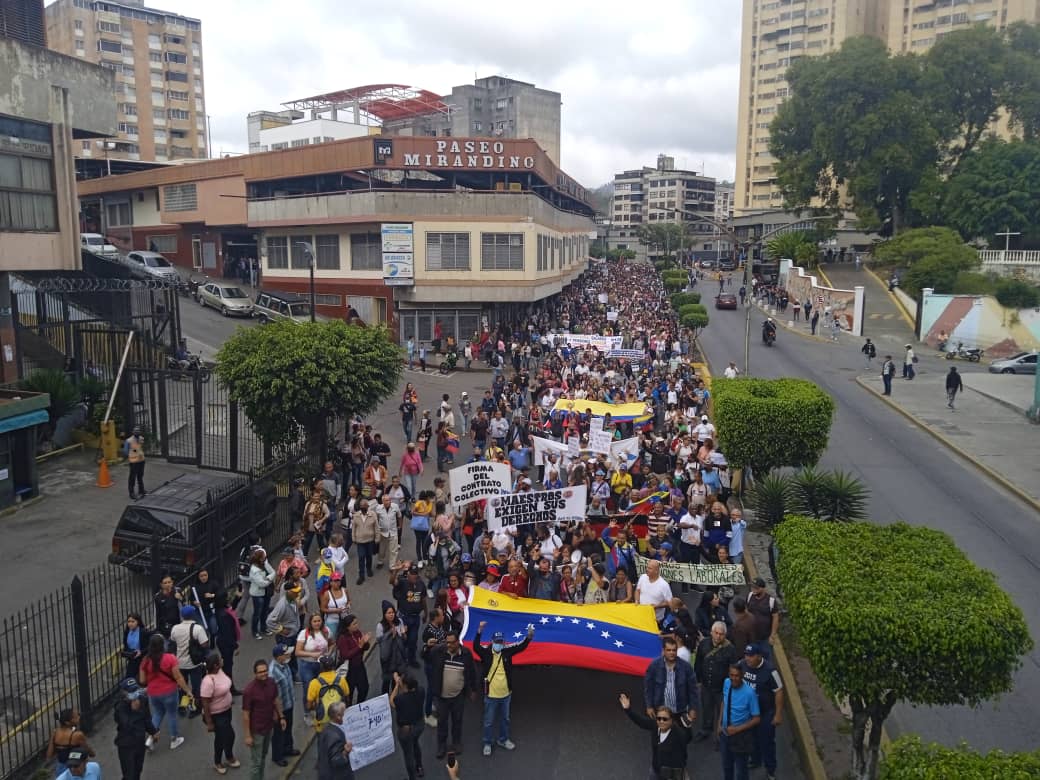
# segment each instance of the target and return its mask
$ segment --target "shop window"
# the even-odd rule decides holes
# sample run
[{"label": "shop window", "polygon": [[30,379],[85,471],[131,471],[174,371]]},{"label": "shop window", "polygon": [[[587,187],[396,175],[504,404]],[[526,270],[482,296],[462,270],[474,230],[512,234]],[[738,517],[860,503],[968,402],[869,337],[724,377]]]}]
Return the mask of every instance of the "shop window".
[{"label": "shop window", "polygon": [[351,234],[351,270],[382,271],[382,239],[379,233]]},{"label": "shop window", "polygon": [[17,154],[5,153],[0,155],[0,230],[37,231],[53,232],[58,229],[53,185],[52,164],[49,159]]},{"label": "shop window", "polygon": [[284,269],[288,268],[288,239],[284,236],[271,236],[266,238],[267,254],[267,265],[269,269]]},{"label": "shop window", "polygon": [[175,254],[177,251],[177,235],[160,235],[150,236],[148,239],[149,250],[157,252],[161,254]]},{"label": "shop window", "polygon": [[319,235],[315,236],[316,267],[319,269],[332,270],[338,270],[340,267],[339,236],[335,234]]}]

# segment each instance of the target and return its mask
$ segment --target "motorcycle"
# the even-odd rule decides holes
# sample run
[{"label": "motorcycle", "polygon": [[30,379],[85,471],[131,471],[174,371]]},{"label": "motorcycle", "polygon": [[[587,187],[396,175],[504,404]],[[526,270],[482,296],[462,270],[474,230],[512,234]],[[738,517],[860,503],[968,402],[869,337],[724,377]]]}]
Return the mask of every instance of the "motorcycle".
[{"label": "motorcycle", "polygon": [[446,356],[444,361],[440,363],[439,370],[441,374],[446,374],[456,369],[458,356],[456,351],[449,351]]},{"label": "motorcycle", "polygon": [[198,301],[198,288],[208,282],[208,276],[203,275],[198,279],[194,273],[188,276],[186,284],[186,291],[184,294],[188,295],[195,300]]},{"label": "motorcycle", "polygon": [[964,359],[973,362],[979,362],[984,354],[984,349],[980,348],[966,348],[959,342],[955,350],[945,352],[945,356],[947,360],[958,359]]},{"label": "motorcycle", "polygon": [[179,372],[176,379],[189,379],[192,373],[197,373],[200,377],[203,383],[209,382],[211,378],[211,371],[203,362],[200,355],[189,353],[187,359],[181,360],[174,356],[167,359],[167,370]]},{"label": "motorcycle", "polygon": [[776,339],[776,335],[775,330],[769,329],[763,329],[762,338],[763,343],[768,347],[772,347],[773,343]]}]

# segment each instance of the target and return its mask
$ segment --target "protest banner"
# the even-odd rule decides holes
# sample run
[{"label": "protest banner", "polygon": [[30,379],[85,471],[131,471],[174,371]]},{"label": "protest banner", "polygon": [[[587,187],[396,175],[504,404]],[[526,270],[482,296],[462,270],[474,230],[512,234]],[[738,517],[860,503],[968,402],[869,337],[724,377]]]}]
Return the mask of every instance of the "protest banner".
[{"label": "protest banner", "polygon": [[452,468],[449,474],[453,506],[459,507],[473,501],[501,494],[509,491],[511,487],[510,469],[508,464],[479,461]]},{"label": "protest banner", "polygon": [[592,347],[601,352],[606,353],[613,349],[620,349],[623,339],[621,336],[608,336],[564,333],[566,334],[562,334],[566,344],[571,347]]},{"label": "protest banner", "polygon": [[540,523],[560,524],[584,519],[586,499],[586,486],[578,486],[546,491],[510,494],[495,496],[488,500],[486,513],[487,525],[489,531],[498,531],[504,526],[525,525]]},{"label": "protest banner", "polygon": [[607,304],[609,299],[608,293],[598,293],[597,299],[600,304]]},{"label": "protest banner", "polygon": [[606,314],[607,321],[614,322],[618,321],[618,311],[608,311]]},{"label": "protest banner", "polygon": [[[746,584],[743,567],[739,565],[703,564],[695,564],[672,562],[661,562],[660,575],[669,583],[673,582],[714,586],[731,585],[742,585]],[[641,555],[635,555],[636,571],[640,575],[646,571],[647,564],[651,559]]]},{"label": "protest banner", "polygon": [[339,727],[353,747],[350,753],[351,768],[355,771],[393,754],[395,750],[394,732],[390,710],[389,698],[387,694],[383,694],[346,709],[342,723]]},{"label": "protest banner", "polygon": [[633,361],[642,361],[645,355],[644,350],[634,349],[612,349],[607,353],[606,357],[611,358],[621,358]]},{"label": "protest banner", "polygon": [[571,436],[567,438],[567,457],[572,460],[578,459],[580,456],[580,437],[576,436]]},{"label": "protest banner", "polygon": [[652,417],[652,413],[648,411],[646,403],[635,402],[619,404],[609,404],[604,402],[585,399],[558,398],[553,408],[553,412],[566,412],[575,410],[584,415],[588,409],[593,417],[602,417],[610,413],[614,422],[644,422]]},{"label": "protest banner", "polygon": [[589,422],[589,431],[590,435],[602,432],[603,431],[604,419],[601,417],[593,417]]}]

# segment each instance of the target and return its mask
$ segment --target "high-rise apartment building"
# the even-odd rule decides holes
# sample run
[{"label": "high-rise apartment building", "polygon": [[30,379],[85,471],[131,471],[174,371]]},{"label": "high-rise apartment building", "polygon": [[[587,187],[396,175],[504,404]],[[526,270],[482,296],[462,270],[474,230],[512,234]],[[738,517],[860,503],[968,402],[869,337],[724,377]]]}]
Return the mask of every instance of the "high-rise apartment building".
[{"label": "high-rise apartment building", "polygon": [[714,219],[716,204],[716,179],[691,171],[676,169],[673,157],[660,154],[655,168],[646,167],[615,174],[608,248],[630,249],[636,252],[637,259],[653,259],[679,247],[648,247],[639,241],[639,228],[644,224],[679,223],[684,225],[686,234],[703,237],[712,235],[715,230],[710,223],[699,218]]},{"label": "high-rise apartment building", "polygon": [[785,77],[787,66],[801,57],[819,55],[839,48],[846,38],[870,34],[885,42],[893,53],[922,53],[946,33],[983,22],[1003,28],[1017,21],[1037,22],[1040,15],[1038,0],[743,0],[740,88],[739,92],[735,208],[738,213],[782,207],[782,201],[775,177],[774,158],[768,153],[769,125],[790,89]]},{"label": "high-rise apartment building", "polygon": [[95,63],[115,73],[118,134],[107,141],[83,141],[75,152],[81,157],[155,161],[159,162],[208,157],[201,31],[200,20],[144,6],[141,0],[102,1],[98,0],[57,0],[46,8],[48,43],[54,50]]}]

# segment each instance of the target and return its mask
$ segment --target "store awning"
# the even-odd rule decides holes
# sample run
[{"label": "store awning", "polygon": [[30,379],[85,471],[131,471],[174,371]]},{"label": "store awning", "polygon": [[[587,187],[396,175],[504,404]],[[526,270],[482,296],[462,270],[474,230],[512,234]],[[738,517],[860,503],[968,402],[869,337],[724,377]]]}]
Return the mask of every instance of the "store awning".
[{"label": "store awning", "polygon": [[35,425],[42,424],[48,422],[49,418],[48,412],[44,410],[36,410],[30,412],[0,420],[0,433],[4,433],[22,429]]}]

